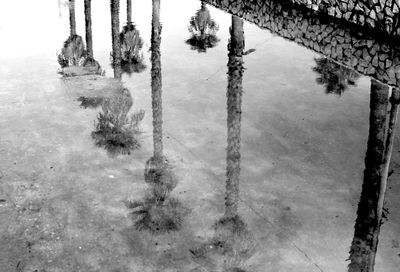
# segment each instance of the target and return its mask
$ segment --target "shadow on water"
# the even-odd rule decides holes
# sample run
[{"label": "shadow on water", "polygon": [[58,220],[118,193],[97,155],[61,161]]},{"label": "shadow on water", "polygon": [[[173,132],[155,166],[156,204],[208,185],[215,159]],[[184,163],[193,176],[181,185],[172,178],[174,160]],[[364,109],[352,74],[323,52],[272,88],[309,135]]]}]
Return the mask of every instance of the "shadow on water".
[{"label": "shadow on water", "polygon": [[191,37],[185,42],[190,45],[192,50],[196,50],[200,53],[206,53],[207,49],[215,47],[219,43],[219,38],[215,35],[219,28],[218,24],[211,18],[210,13],[207,7],[205,2],[201,1],[201,7],[191,19],[189,23],[188,29],[191,35]]},{"label": "shadow on water", "polygon": [[127,207],[132,210],[131,214],[135,222],[135,225],[138,230],[145,230],[149,231],[153,234],[161,234],[179,230],[182,226],[184,218],[187,215],[188,211],[178,199],[171,196],[171,192],[177,186],[177,179],[173,172],[173,168],[163,153],[163,131],[162,127],[163,123],[162,110],[162,87],[161,54],[160,50],[161,38],[160,9],[160,0],[153,0],[152,19],[151,50],[151,79],[152,101],[153,123],[153,156],[146,162],[144,174],[144,178],[149,187],[143,200],[139,201],[132,201],[127,203]]},{"label": "shadow on water", "polygon": [[248,269],[246,262],[256,251],[256,245],[254,237],[247,225],[238,213],[239,199],[240,167],[241,153],[240,155],[241,131],[241,113],[243,86],[242,88],[243,74],[245,69],[243,60],[245,40],[244,41],[243,20],[236,16],[232,16],[232,24],[230,30],[230,38],[228,46],[228,76],[227,99],[227,134],[226,175],[225,208],[225,214],[213,224],[214,235],[206,242],[189,250],[192,254],[193,260],[209,271],[242,272]]},{"label": "shadow on water", "polygon": [[358,206],[357,217],[355,225],[354,235],[350,251],[350,256],[349,272],[359,272],[364,271],[373,272],[377,253],[380,229],[384,219],[387,218],[387,211],[385,208],[385,196],[389,171],[389,167],[393,148],[394,134],[397,117],[398,107],[400,100],[400,91],[396,88],[392,88],[392,93],[389,100],[389,87],[372,79],[371,84],[370,107],[370,125],[367,150],[365,160],[364,178],[360,200]]}]

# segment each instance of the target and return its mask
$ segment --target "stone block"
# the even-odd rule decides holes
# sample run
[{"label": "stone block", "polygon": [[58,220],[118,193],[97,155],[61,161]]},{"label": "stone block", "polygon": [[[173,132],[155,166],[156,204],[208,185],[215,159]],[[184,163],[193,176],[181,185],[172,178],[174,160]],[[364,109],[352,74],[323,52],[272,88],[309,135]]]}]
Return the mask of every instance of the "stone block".
[{"label": "stone block", "polygon": [[380,47],[378,44],[374,44],[374,45],[370,50],[371,55],[374,55],[379,51]]},{"label": "stone block", "polygon": [[354,9],[354,0],[350,0],[348,4],[348,10],[351,11]]},{"label": "stone block", "polygon": [[344,39],[345,40],[343,36],[337,36],[336,38],[338,43],[340,44],[344,43]]},{"label": "stone block", "polygon": [[372,58],[367,49],[365,48],[363,49],[363,53],[362,57],[365,61],[370,62]]},{"label": "stone block", "polygon": [[346,33],[345,36],[345,43],[350,43],[351,41],[351,37],[349,33]]},{"label": "stone block", "polygon": [[386,59],[385,64],[385,68],[387,68],[391,67],[393,63],[390,59]]},{"label": "stone block", "polygon": [[373,19],[369,18],[367,18],[366,21],[367,23],[371,28],[375,28],[375,21]]},{"label": "stone block", "polygon": [[369,14],[369,16],[372,20],[376,20],[376,13],[374,9],[373,8]]},{"label": "stone block", "polygon": [[374,75],[376,72],[375,68],[371,65],[365,70],[366,75],[367,74],[370,75]]},{"label": "stone block", "polygon": [[393,13],[399,13],[399,7],[396,2],[393,6]]},{"label": "stone block", "polygon": [[391,9],[392,8],[386,7],[385,10],[385,14],[390,17],[393,17],[394,15]]},{"label": "stone block", "polygon": [[379,61],[379,69],[380,67],[383,71],[385,68],[385,63],[383,61]]},{"label": "stone block", "polygon": [[379,60],[381,61],[385,61],[389,56],[387,54],[383,53],[379,55]]},{"label": "stone block", "polygon": [[372,64],[374,67],[378,67],[379,59],[378,61],[378,57],[379,56],[375,55],[372,60]]},{"label": "stone block", "polygon": [[358,59],[357,58],[353,56],[351,59],[351,64],[350,62],[351,67],[356,67],[358,63]]},{"label": "stone block", "polygon": [[360,25],[364,25],[365,21],[365,17],[363,15],[359,15],[359,21],[358,21]]}]

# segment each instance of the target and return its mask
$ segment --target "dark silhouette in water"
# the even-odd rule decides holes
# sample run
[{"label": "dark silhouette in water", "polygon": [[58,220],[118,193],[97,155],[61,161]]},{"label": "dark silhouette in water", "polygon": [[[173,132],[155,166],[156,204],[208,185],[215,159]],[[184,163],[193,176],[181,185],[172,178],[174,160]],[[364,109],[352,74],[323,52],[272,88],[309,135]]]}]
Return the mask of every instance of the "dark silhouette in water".
[{"label": "dark silhouette in water", "polygon": [[151,61],[152,65],[151,74],[152,103],[153,117],[153,155],[146,163],[144,175],[145,181],[150,187],[143,201],[135,201],[128,203],[127,207],[133,210],[131,213],[135,221],[135,225],[138,230],[147,230],[154,234],[160,234],[172,231],[176,231],[180,229],[183,223],[183,219],[187,212],[187,209],[177,199],[170,196],[171,191],[176,187],[177,183],[172,167],[163,153],[162,114],[162,89],[161,66],[161,55],[160,50],[161,36],[160,11],[160,0],[153,0],[152,25],[151,48]]},{"label": "dark silhouette in water", "polygon": [[139,126],[140,122],[144,117],[144,111],[142,110],[130,115],[128,114],[133,104],[133,102],[129,90],[121,87],[120,92],[110,97],[98,98],[94,99],[88,98],[81,98],[82,104],[86,103],[88,106],[93,106],[101,101],[102,111],[98,116],[95,125],[95,129],[91,134],[97,146],[105,148],[110,156],[115,156],[119,154],[131,154],[132,151],[141,147],[140,143],[136,137],[140,133]]},{"label": "dark silhouette in water", "polygon": [[[400,99],[400,91],[397,89],[393,89],[391,98],[389,99],[389,87],[372,79],[371,84],[370,109],[370,123],[367,152],[366,151],[364,177],[361,195],[358,208],[354,234],[349,257],[350,263],[348,269],[349,272],[373,272],[378,244],[381,225],[384,217],[384,201],[389,171],[390,160],[393,147],[394,131],[397,118],[398,106]],[[389,113],[388,115],[389,103],[391,104]]]},{"label": "dark silhouette in water", "polygon": [[191,38],[185,42],[190,45],[193,50],[197,50],[199,52],[206,52],[208,48],[213,48],[218,44],[219,40],[216,34],[219,28],[216,22],[211,18],[210,13],[206,6],[206,4],[202,1],[201,7],[191,19],[189,23],[188,29],[191,34]]},{"label": "dark silhouette in water", "polygon": [[240,168],[241,116],[242,93],[243,95],[242,81],[244,70],[243,60],[244,48],[243,20],[236,16],[232,16],[232,25],[230,31],[231,36],[228,47],[228,76],[227,99],[227,133],[226,178],[225,209],[225,215],[214,224],[214,236],[207,242],[198,247],[192,249],[191,252],[195,260],[212,271],[219,271],[216,267],[222,268],[222,271],[246,271],[246,266],[245,262],[254,254],[255,248],[255,240],[247,225],[240,216],[238,212],[239,198]]},{"label": "dark silhouette in water", "polygon": [[317,83],[325,86],[325,90],[327,94],[336,94],[340,96],[351,86],[355,86],[358,79],[360,77],[358,73],[349,68],[343,66],[325,57],[315,59],[316,66],[311,69],[319,75],[319,76],[316,80]]},{"label": "dark silhouette in water", "polygon": [[145,70],[146,67],[144,63],[144,59],[143,54],[141,51],[143,47],[143,41],[140,36],[140,32],[132,22],[132,5],[131,0],[127,0],[127,25],[123,27],[123,29],[120,35],[121,49],[121,63],[123,71],[129,74],[135,73],[139,73]]}]

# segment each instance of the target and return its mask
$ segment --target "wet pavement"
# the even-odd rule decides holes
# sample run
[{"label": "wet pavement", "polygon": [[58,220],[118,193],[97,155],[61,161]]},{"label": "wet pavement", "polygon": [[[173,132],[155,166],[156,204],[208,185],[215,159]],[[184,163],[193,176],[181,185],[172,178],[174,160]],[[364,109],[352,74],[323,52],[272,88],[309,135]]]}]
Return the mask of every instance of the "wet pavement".
[{"label": "wet pavement", "polygon": [[[132,1],[132,26],[127,15],[126,2],[121,0],[119,30],[124,33],[125,40],[111,33],[110,1],[92,1],[93,61],[77,57],[75,62],[63,57],[69,54],[64,43],[71,33],[68,4],[47,0],[36,3],[7,3],[0,4],[0,181],[0,271],[83,271],[172,271],[374,271],[397,271],[400,264],[400,202],[399,198],[400,150],[396,118],[399,95],[392,81],[353,67],[279,35],[210,5],[193,0]],[[76,1],[76,32],[86,46],[83,1]],[[117,48],[122,48],[122,57],[118,56]]]}]

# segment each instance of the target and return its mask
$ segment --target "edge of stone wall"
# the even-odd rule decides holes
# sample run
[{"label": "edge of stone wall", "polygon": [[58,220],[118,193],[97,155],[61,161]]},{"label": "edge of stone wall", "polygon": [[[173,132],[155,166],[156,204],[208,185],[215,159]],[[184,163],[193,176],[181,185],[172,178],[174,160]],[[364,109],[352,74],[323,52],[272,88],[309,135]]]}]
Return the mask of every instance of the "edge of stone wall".
[{"label": "edge of stone wall", "polygon": [[388,37],[400,37],[400,0],[288,0],[294,3],[304,6],[317,12],[350,22],[384,34]]},{"label": "edge of stone wall", "polygon": [[306,7],[285,1],[279,1],[249,0],[245,1],[233,0],[204,0],[204,2],[216,7],[229,13],[241,17],[247,21],[255,24],[261,28],[266,29],[279,36],[294,42],[325,56],[339,64],[349,68],[363,75],[371,77],[385,84],[393,86],[399,86],[400,82],[400,55],[399,44],[393,43],[369,31],[365,31],[365,28],[333,17],[322,16]]}]

